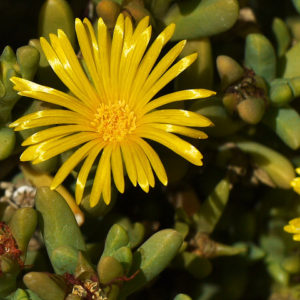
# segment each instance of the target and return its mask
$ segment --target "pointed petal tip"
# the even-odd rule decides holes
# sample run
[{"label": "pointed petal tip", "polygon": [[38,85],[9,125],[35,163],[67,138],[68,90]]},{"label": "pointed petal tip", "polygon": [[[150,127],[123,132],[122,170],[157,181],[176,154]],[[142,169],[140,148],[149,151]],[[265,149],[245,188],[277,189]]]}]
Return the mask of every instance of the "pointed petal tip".
[{"label": "pointed petal tip", "polygon": [[21,79],[15,76],[14,76],[10,78],[10,81],[14,83],[15,85],[17,83],[18,79]]},{"label": "pointed petal tip", "polygon": [[90,200],[90,207],[92,208],[96,206],[98,204],[99,200],[94,201],[96,200],[93,201],[92,199],[92,201]]}]

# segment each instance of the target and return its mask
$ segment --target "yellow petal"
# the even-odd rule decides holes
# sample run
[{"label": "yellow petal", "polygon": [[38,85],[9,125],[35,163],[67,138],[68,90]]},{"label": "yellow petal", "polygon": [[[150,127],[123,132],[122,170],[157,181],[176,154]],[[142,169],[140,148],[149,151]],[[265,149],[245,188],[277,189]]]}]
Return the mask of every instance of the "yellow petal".
[{"label": "yellow petal", "polygon": [[142,114],[144,114],[152,110],[164,105],[178,101],[186,100],[190,100],[202,98],[206,98],[216,94],[215,92],[209,90],[203,89],[193,89],[191,90],[184,90],[172,93],[165,95],[153,100],[145,105],[145,106],[142,110]]},{"label": "yellow petal", "polygon": [[67,37],[65,35],[62,30],[59,30],[60,40],[57,35],[51,34],[49,35],[51,44],[63,66],[68,75],[81,91],[83,93],[87,93],[88,97],[87,98],[91,106],[96,107],[97,105],[97,99],[98,97],[94,88],[93,88],[86,75],[83,71],[80,65],[72,47],[69,42]]},{"label": "yellow petal", "polygon": [[83,126],[79,125],[67,125],[65,126],[57,126],[43,130],[39,131],[40,132],[35,133],[26,139],[22,144],[22,146],[27,146],[33,144],[39,143],[54,137],[64,136],[67,134],[69,134],[82,131],[87,131],[87,128]]},{"label": "yellow petal", "polygon": [[57,155],[75,147],[90,140],[92,140],[98,138],[98,135],[95,133],[84,132],[80,133],[74,134],[73,135],[61,138],[50,143],[46,143],[42,148],[42,150],[38,157],[33,161],[33,165],[49,159]]},{"label": "yellow petal", "polygon": [[92,38],[88,33],[88,28],[86,24],[88,24],[88,22],[85,18],[85,24],[82,23],[80,19],[76,18],[75,23],[75,28],[80,48],[87,67],[90,75],[91,75],[94,85],[97,91],[98,95],[103,95],[103,89],[101,86],[101,81],[98,74],[94,56],[94,51],[93,46],[99,48],[95,40],[93,44]]},{"label": "yellow petal", "polygon": [[50,125],[63,124],[77,124],[81,125],[86,126],[90,129],[90,122],[77,113],[71,111],[65,110],[56,110],[52,109],[50,110],[44,110],[29,114],[21,118],[10,124],[10,127],[16,127],[15,130],[22,130],[37,127]]},{"label": "yellow petal", "polygon": [[132,94],[132,97],[143,97],[153,86],[172,64],[179,55],[183,49],[186,43],[186,41],[181,41],[172,48],[158,63],[153,69],[148,77],[146,81],[137,92]]},{"label": "yellow petal", "polygon": [[74,168],[78,165],[79,162],[83,160],[88,153],[93,147],[97,147],[97,144],[99,144],[99,140],[94,140],[87,143],[75,151],[62,165],[57,172],[55,176],[51,185],[51,189],[56,189],[56,187],[60,185]]},{"label": "yellow petal", "polygon": [[40,40],[41,46],[46,57],[50,65],[54,71],[60,79],[70,90],[74,95],[86,103],[90,103],[90,101],[88,95],[80,90],[77,85],[77,83],[72,80],[64,68],[63,64],[62,64],[57,55],[51,46],[47,41],[45,38],[41,37]]},{"label": "yellow petal", "polygon": [[153,174],[149,160],[141,147],[137,144],[133,144],[132,147],[134,147],[136,155],[142,168],[143,168],[146,175],[147,179],[148,182],[151,187],[154,187],[155,183],[154,175]]},{"label": "yellow petal", "polygon": [[195,165],[202,166],[202,156],[200,152],[193,146],[175,135],[163,131],[155,128],[148,127],[143,127],[143,129],[139,129],[139,135],[142,137],[147,138],[162,144]]},{"label": "yellow petal", "polygon": [[93,65],[93,73],[95,69],[96,73],[97,73],[95,79],[93,76],[94,84],[98,92],[98,94],[102,96],[101,97],[102,102],[108,102],[109,96],[108,90],[104,87],[104,83],[105,83],[103,76],[105,76],[102,71],[102,66],[100,60],[100,56],[99,51],[98,44],[93,27],[90,21],[86,18],[83,20],[86,31],[88,35],[88,39],[90,43],[90,49],[91,53],[92,63],[94,63],[95,67]]},{"label": "yellow petal", "polygon": [[120,193],[123,193],[125,188],[124,178],[123,165],[121,154],[120,147],[118,144],[112,151],[111,159],[112,171],[115,184]]},{"label": "yellow petal", "polygon": [[98,40],[99,56],[101,68],[100,69],[101,75],[106,95],[111,102],[112,94],[111,90],[110,62],[111,40],[106,26],[101,17],[98,21]]},{"label": "yellow petal", "polygon": [[186,127],[169,124],[150,124],[146,125],[149,126],[163,130],[167,132],[174,133],[175,133],[193,138],[200,139],[205,139],[208,137],[207,134],[202,131]]},{"label": "yellow petal", "polygon": [[289,221],[290,226],[291,225],[295,227],[299,230],[300,230],[300,218],[295,218]]},{"label": "yellow petal", "polygon": [[211,126],[212,122],[207,118],[197,113],[189,111],[176,109],[166,109],[164,110],[159,110],[151,112],[143,116],[144,117],[140,120],[140,124],[155,123],[165,123],[179,125],[183,126],[200,127],[204,127]]},{"label": "yellow petal", "polygon": [[128,149],[131,153],[135,166],[137,175],[137,182],[144,192],[148,193],[149,191],[149,184],[147,176],[142,163],[140,160],[138,155],[136,151],[136,147],[134,147],[134,143],[133,145],[130,145]]},{"label": "yellow petal", "polygon": [[121,145],[121,147],[123,158],[128,176],[134,186],[136,186],[137,182],[137,175],[136,170],[133,159],[129,150],[129,147],[127,143],[126,142],[122,142]]},{"label": "yellow petal", "polygon": [[129,60],[128,63],[127,67],[124,72],[123,76],[125,77],[124,81],[124,94],[121,93],[121,98],[122,100],[122,96],[125,99],[129,99],[130,96],[131,88],[133,82],[136,76],[136,72],[147,47],[151,37],[152,28],[150,25],[141,35],[137,37],[136,46],[133,52],[132,56],[132,60]]},{"label": "yellow petal", "polygon": [[[111,147],[105,147],[101,156],[100,161],[98,165],[93,185],[90,197],[90,203],[91,207],[93,207],[99,202],[102,192],[103,194],[103,189],[107,189],[107,185],[105,183],[106,178],[111,176],[110,160],[111,152],[112,151]],[[105,204],[109,204],[110,200],[111,199],[105,198],[104,197]],[[108,196],[109,192],[108,194],[106,190],[106,196]]]},{"label": "yellow petal", "polygon": [[152,166],[152,167],[156,174],[159,180],[165,185],[167,185],[168,182],[166,172],[164,167],[158,155],[148,143],[142,139],[137,137],[134,137],[134,140],[141,148],[142,149],[149,160]]},{"label": "yellow petal", "polygon": [[75,194],[76,202],[78,205],[81,201],[84,191],[87,179],[90,172],[92,166],[96,158],[102,149],[103,149],[104,143],[99,143],[98,145],[91,150],[84,162],[81,168],[77,178],[76,185]]},{"label": "yellow petal", "polygon": [[165,86],[176,77],[192,64],[196,59],[197,57],[197,53],[195,53],[183,58],[179,61],[166,72],[162,77],[157,80],[145,95],[141,96],[140,100],[139,105],[141,105],[145,104],[150,101],[153,97],[155,95]]},{"label": "yellow petal", "polygon": [[36,145],[31,146],[27,147],[25,151],[24,151],[20,157],[20,161],[28,161],[33,160],[39,156],[39,154],[44,150],[42,150],[43,148],[46,144],[58,139],[61,137],[56,137],[54,138],[49,140],[38,144]]},{"label": "yellow petal", "polygon": [[287,225],[285,227],[284,225],[284,230],[289,233],[297,233],[297,229],[296,231],[294,227],[295,226]]},{"label": "yellow petal", "polygon": [[175,24],[171,24],[165,28],[163,32],[159,34],[159,35],[156,39],[152,44],[149,49],[146,53],[138,69],[136,77],[132,87],[131,92],[130,101],[137,101],[137,95],[141,88],[144,84],[159,55],[164,45],[169,41],[173,34],[175,29]]},{"label": "yellow petal", "polygon": [[58,90],[40,85],[27,80],[16,77],[13,77],[9,79],[15,84],[14,89],[20,92],[18,93],[22,96],[28,97],[43,101],[65,107],[69,109],[79,113],[85,116],[89,116],[94,112],[90,108],[86,106],[78,99]]},{"label": "yellow petal", "polygon": [[111,49],[110,65],[111,83],[112,91],[112,95],[113,99],[114,99],[118,98],[119,72],[119,67],[121,56],[121,52],[123,47],[124,31],[124,17],[121,13],[117,20],[114,30]]},{"label": "yellow petal", "polygon": [[139,36],[149,25],[149,20],[150,20],[149,16],[145,16],[140,22],[139,20],[138,26],[137,24],[135,31],[134,29],[133,39],[136,39],[138,35]]},{"label": "yellow petal", "polygon": [[293,236],[293,240],[298,241],[300,241],[300,234],[295,235]]}]

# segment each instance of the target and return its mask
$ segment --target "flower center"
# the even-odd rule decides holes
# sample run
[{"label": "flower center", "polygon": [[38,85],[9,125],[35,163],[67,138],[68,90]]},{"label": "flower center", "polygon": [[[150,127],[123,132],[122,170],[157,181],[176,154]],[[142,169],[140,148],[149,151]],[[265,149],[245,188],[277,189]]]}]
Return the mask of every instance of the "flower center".
[{"label": "flower center", "polygon": [[119,101],[118,103],[110,104],[101,104],[97,109],[97,113],[94,114],[95,118],[90,124],[95,127],[105,142],[106,141],[112,142],[115,141],[121,141],[124,137],[133,132],[136,128],[136,117],[133,111],[130,110],[128,105],[123,102]]}]

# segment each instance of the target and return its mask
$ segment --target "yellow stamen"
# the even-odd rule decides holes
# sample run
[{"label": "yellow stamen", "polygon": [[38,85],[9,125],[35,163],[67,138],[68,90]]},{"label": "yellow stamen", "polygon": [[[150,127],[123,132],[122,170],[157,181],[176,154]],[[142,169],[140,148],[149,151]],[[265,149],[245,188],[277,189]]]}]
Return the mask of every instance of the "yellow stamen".
[{"label": "yellow stamen", "polygon": [[136,117],[134,112],[130,109],[128,105],[124,102],[119,101],[118,103],[110,104],[102,104],[97,108],[97,112],[94,119],[90,124],[95,127],[96,130],[100,135],[104,141],[113,142],[118,142],[122,141],[124,137],[134,132],[136,128]]}]

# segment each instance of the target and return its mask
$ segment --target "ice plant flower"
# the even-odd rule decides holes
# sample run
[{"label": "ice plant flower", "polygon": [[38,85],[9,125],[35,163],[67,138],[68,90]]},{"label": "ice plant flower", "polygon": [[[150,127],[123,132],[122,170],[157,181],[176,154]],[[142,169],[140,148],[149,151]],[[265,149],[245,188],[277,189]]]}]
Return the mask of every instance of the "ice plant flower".
[{"label": "ice plant flower", "polygon": [[293,234],[293,239],[296,241],[300,241],[300,218],[296,218],[289,221],[289,225],[284,226],[284,230],[289,233]]},{"label": "ice plant flower", "polygon": [[99,160],[90,197],[90,205],[95,207],[101,196],[108,205],[111,198],[111,173],[117,190],[124,193],[124,177],[123,162],[130,180],[134,186],[139,185],[146,193],[155,183],[153,169],[162,184],[167,185],[166,172],[158,155],[145,139],[151,140],[162,144],[195,165],[202,166],[202,155],[195,147],[173,133],[200,139],[208,137],[205,133],[192,127],[204,127],[212,125],[211,121],[202,115],[185,110],[173,109],[156,109],[162,106],[177,101],[196,99],[211,96],[214,92],[202,89],[182,90],[152,99],[159,91],[195,61],[197,54],[192,54],[183,58],[171,66],[183,49],[185,41],[179,42],[165,54],[159,62],[155,65],[163,47],[170,39],[174,32],[175,25],[171,24],[156,38],[152,45],[148,47],[151,36],[151,28],[148,16],[140,21],[135,30],[130,19],[120,14],[111,39],[106,26],[101,18],[98,21],[97,37],[88,18],[81,21],[76,19],[75,28],[86,71],[82,66],[64,32],[59,29],[57,35],[50,33],[50,43],[44,38],[40,39],[42,48],[53,70],[71,92],[66,93],[16,77],[11,79],[20,95],[62,106],[62,109],[54,109],[35,112],[22,117],[9,125],[17,130],[53,125],[53,127],[39,131],[25,140],[22,145],[28,147],[19,158],[23,161],[31,161],[35,164],[49,159],[70,149],[76,148],[69,159],[65,161],[56,174],[50,189],[56,189],[80,162],[84,161],[78,174],[75,193],[76,201],[80,203],[91,167],[99,156]]}]

